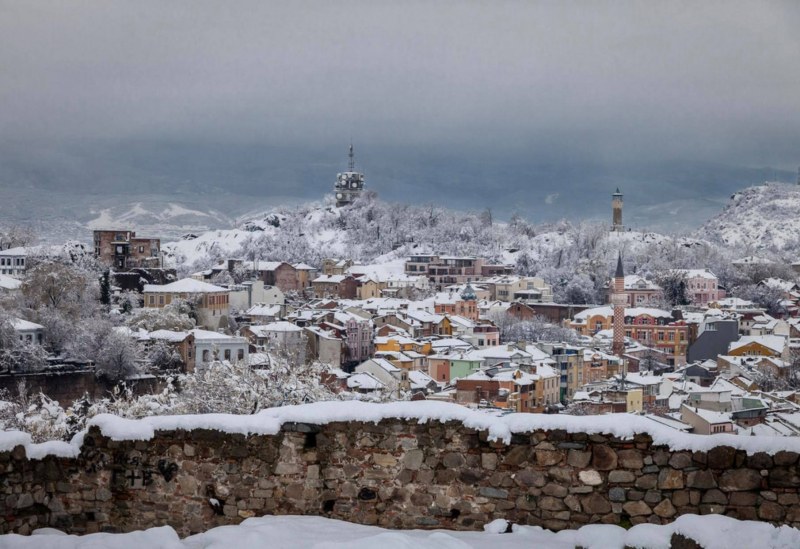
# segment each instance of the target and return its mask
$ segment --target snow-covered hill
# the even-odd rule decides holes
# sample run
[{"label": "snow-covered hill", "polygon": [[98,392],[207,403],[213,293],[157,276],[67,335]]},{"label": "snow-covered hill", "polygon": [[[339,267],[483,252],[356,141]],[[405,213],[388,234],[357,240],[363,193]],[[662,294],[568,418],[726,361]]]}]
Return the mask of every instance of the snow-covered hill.
[{"label": "snow-covered hill", "polygon": [[298,253],[294,258],[300,261],[313,261],[315,257],[303,255],[303,250],[325,251],[325,256],[346,257],[350,255],[347,250],[346,232],[336,229],[341,211],[335,208],[314,203],[294,208],[280,208],[255,215],[251,218],[240,218],[236,228],[205,231],[189,231],[176,240],[162,245],[168,262],[174,266],[191,265],[201,266],[211,260],[234,257],[242,257],[247,255],[243,248],[257,249],[260,258],[291,260],[290,256],[278,257],[280,252],[275,251],[276,244],[284,245]]},{"label": "snow-covered hill", "polygon": [[592,293],[603,283],[616,262],[617,254],[621,253],[630,272],[651,273],[672,266],[690,268],[716,268],[720,254],[707,242],[691,237],[678,237],[650,232],[611,233],[606,225],[591,222],[532,225],[522,219],[513,219],[507,223],[494,222],[483,213],[467,213],[426,206],[411,206],[385,203],[372,197],[345,208],[336,208],[328,203],[313,203],[290,208],[279,208],[240,222],[238,228],[197,233],[162,246],[170,262],[186,273],[204,269],[224,258],[234,257],[275,261],[303,262],[319,266],[323,258],[330,257],[353,259],[364,264],[401,264],[403,258],[416,254],[432,253],[480,256],[495,262],[514,265],[520,273],[541,275],[554,284],[564,287],[577,277]]},{"label": "snow-covered hill", "polygon": [[740,256],[769,254],[774,253],[793,259],[800,249],[800,186],[781,183],[768,183],[763,185],[747,188],[734,194],[723,210],[694,232],[695,236],[716,242],[741,252]]},{"label": "snow-covered hill", "polygon": [[141,235],[149,236],[156,235],[165,238],[177,238],[188,233],[198,233],[217,228],[229,227],[232,223],[232,219],[218,211],[208,209],[204,211],[178,203],[156,204],[146,204],[142,202],[117,206],[91,211],[95,217],[85,224],[86,228],[93,230],[98,229],[106,229],[120,227],[133,228]]}]

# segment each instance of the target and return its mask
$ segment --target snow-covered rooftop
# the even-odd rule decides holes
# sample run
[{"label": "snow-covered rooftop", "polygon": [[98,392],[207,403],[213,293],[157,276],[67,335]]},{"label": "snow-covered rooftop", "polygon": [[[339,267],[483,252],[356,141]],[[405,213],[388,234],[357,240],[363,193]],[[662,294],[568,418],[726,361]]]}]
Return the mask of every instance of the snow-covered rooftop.
[{"label": "snow-covered rooftop", "polygon": [[19,331],[44,330],[44,326],[23,319],[15,318],[10,321],[12,326],[14,330]]},{"label": "snow-covered rooftop", "polygon": [[282,332],[302,332],[302,328],[290,322],[284,321],[278,321],[263,325],[253,325],[248,328],[259,337],[269,333]]},{"label": "snow-covered rooftop", "polygon": [[22,284],[21,281],[8,275],[0,274],[0,289],[12,291],[20,288]]},{"label": "snow-covered rooftop", "polygon": [[[631,308],[625,308],[625,316],[634,317],[645,315],[656,318],[672,318],[672,314],[668,311],[656,308],[636,307]],[[603,306],[583,310],[574,315],[574,321],[584,321],[589,318],[598,315],[608,317],[613,316],[613,307],[609,306]]]}]

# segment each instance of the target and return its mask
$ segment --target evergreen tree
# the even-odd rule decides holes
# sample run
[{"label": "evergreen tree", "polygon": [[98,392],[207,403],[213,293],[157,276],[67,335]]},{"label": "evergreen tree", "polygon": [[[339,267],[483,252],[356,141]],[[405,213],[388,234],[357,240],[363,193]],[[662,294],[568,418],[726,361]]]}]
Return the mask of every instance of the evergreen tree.
[{"label": "evergreen tree", "polygon": [[109,270],[107,268],[102,274],[100,278],[100,303],[106,306],[110,305],[111,301],[110,274]]}]

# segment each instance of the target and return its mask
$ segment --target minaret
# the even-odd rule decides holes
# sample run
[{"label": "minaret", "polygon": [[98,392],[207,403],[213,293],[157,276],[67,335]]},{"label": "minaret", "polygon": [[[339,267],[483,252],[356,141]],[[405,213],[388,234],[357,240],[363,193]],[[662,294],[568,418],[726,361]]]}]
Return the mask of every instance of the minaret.
[{"label": "minaret", "polygon": [[612,225],[611,232],[620,232],[624,231],[622,220],[623,196],[618,187],[615,193],[612,194]]},{"label": "minaret", "polygon": [[624,292],[624,273],[621,255],[619,253],[617,266],[614,278],[613,293],[611,297],[611,301],[613,308],[613,328],[612,353],[622,358],[624,352],[625,326],[625,307],[628,301],[627,296]]}]

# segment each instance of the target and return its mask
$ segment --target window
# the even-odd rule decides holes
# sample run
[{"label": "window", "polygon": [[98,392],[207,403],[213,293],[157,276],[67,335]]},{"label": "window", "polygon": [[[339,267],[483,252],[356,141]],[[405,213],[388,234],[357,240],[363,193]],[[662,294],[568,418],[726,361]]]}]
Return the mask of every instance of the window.
[{"label": "window", "polygon": [[144,251],[144,246],[139,246],[138,249],[139,253],[143,253]]},{"label": "window", "polygon": [[155,305],[155,296],[151,295],[149,296],[148,297],[148,302],[151,306]]},{"label": "window", "polygon": [[231,358],[231,351],[230,349],[226,349],[224,352],[224,359],[226,360],[230,360]]},{"label": "window", "polygon": [[164,305],[164,299],[165,299],[163,295],[162,295],[160,296],[159,297],[159,305]]},{"label": "window", "polygon": [[202,358],[203,362],[207,362],[209,361],[209,357],[210,355],[209,350],[203,350],[202,354]]},{"label": "window", "polygon": [[237,353],[237,356],[238,360],[243,360],[244,358],[244,351],[243,349],[239,349]]}]

